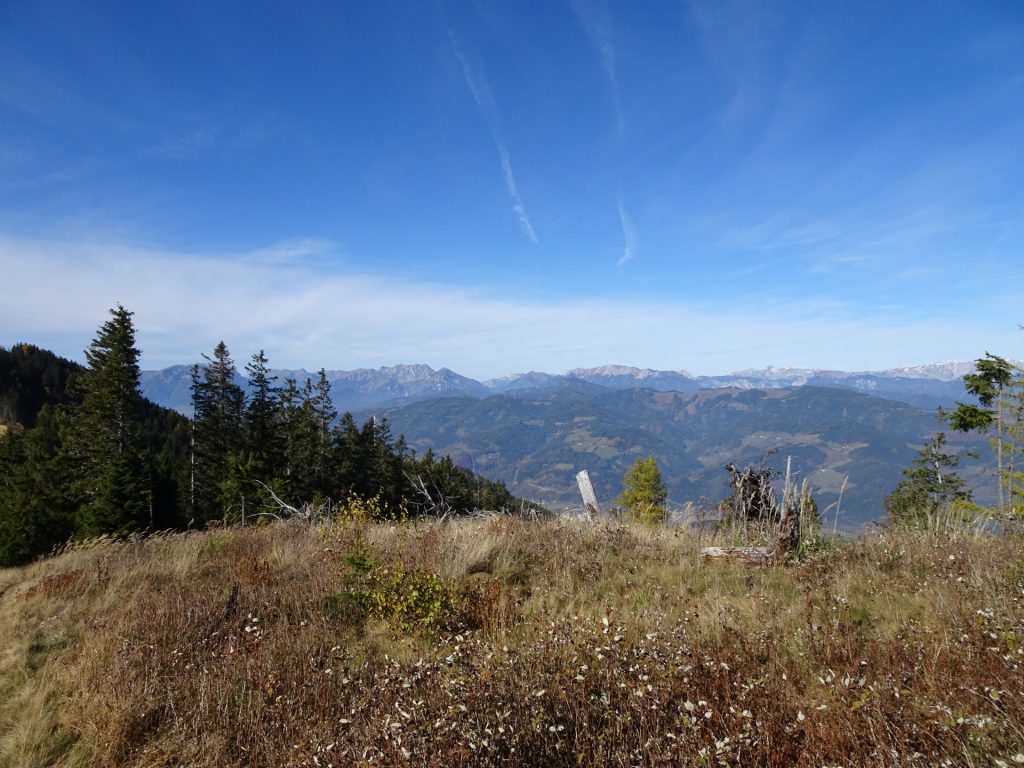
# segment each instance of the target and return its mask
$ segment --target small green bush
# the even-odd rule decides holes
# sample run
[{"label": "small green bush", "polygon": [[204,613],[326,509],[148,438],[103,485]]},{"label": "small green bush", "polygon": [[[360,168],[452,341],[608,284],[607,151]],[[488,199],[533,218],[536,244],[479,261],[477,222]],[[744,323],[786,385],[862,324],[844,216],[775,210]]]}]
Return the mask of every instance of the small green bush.
[{"label": "small green bush", "polygon": [[417,569],[406,569],[400,566],[381,566],[363,552],[355,552],[344,556],[350,570],[345,590],[327,598],[327,611],[329,615],[355,621],[373,618],[384,620],[407,632],[419,628],[451,629],[462,625],[464,618],[463,601],[454,589],[435,573]]}]

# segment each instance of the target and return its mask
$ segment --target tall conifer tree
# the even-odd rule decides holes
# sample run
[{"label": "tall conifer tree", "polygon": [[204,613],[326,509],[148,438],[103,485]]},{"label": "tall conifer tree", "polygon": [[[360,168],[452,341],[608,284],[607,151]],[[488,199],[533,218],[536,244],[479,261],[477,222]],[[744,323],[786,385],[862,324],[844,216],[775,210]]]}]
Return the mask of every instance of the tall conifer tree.
[{"label": "tall conifer tree", "polygon": [[249,401],[245,409],[244,426],[244,439],[248,471],[251,475],[262,482],[270,482],[281,459],[280,419],[281,407],[277,397],[276,377],[271,375],[266,354],[261,350],[253,355],[246,367],[249,384]]},{"label": "tall conifer tree", "polygon": [[333,461],[332,424],[338,416],[330,395],[331,386],[322,367],[318,372],[318,380],[308,400],[312,432],[310,436],[313,461],[312,474],[313,492],[330,496],[332,483]]},{"label": "tall conifer tree", "polygon": [[300,390],[295,379],[289,377],[277,392],[281,416],[281,438],[283,455],[282,476],[284,492],[291,501],[297,503],[308,500],[309,472],[312,460],[309,448],[310,421],[308,410],[308,400],[303,390]]},{"label": "tall conifer tree", "polygon": [[131,318],[133,313],[119,305],[110,311],[111,319],[102,325],[96,337],[85,352],[88,367],[81,378],[82,400],[74,409],[69,444],[83,500],[76,527],[78,535],[91,536],[105,533],[138,530],[147,527],[151,503],[146,452],[141,424],[142,398],[139,386],[139,351],[135,345],[135,333]]},{"label": "tall conifer tree", "polygon": [[236,381],[237,371],[226,344],[221,340],[215,348],[212,357],[202,355],[206,361],[205,367],[194,366],[192,372],[193,426],[193,489],[192,498],[193,514],[198,521],[241,512],[242,496],[242,476],[243,418],[245,406],[244,392]]},{"label": "tall conifer tree", "polygon": [[1021,451],[1024,438],[1024,380],[1019,369],[1002,357],[986,352],[986,356],[975,361],[975,373],[965,375],[963,379],[966,391],[977,397],[978,405],[958,403],[956,408],[950,415],[949,422],[953,428],[962,431],[977,430],[983,433],[994,427],[996,433],[992,442],[996,453],[999,508],[1001,512],[1017,510],[1024,499],[1024,476],[1016,466],[1016,458]]}]

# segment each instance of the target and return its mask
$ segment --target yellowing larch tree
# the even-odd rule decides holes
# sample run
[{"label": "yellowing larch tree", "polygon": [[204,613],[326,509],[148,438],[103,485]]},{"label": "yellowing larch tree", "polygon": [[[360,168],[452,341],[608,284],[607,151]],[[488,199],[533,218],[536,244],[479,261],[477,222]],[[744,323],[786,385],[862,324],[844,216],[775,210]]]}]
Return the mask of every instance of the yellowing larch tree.
[{"label": "yellowing larch tree", "polygon": [[648,524],[659,524],[664,522],[668,516],[666,506],[667,492],[661,478],[661,473],[653,456],[637,458],[623,477],[623,491],[618,500],[619,504],[624,507],[628,517],[637,522]]}]

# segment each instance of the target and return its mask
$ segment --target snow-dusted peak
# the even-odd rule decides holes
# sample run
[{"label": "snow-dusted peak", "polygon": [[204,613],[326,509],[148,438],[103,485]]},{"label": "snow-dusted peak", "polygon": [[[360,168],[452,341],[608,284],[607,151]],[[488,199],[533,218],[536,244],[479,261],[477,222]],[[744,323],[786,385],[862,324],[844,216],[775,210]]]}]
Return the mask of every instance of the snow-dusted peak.
[{"label": "snow-dusted peak", "polygon": [[890,369],[880,373],[883,375],[907,378],[933,379],[944,381],[954,381],[975,370],[975,361],[947,361],[943,362]]},{"label": "snow-dusted peak", "polygon": [[567,376],[580,378],[593,377],[628,377],[640,380],[657,376],[678,375],[690,377],[690,374],[683,370],[673,371],[667,371],[612,364],[591,368],[579,368],[568,371]]},{"label": "snow-dusted peak", "polygon": [[772,380],[806,379],[810,377],[827,373],[819,369],[796,367],[778,367],[769,365],[762,369],[747,369],[734,372],[731,376],[747,378],[758,378]]},{"label": "snow-dusted peak", "polygon": [[429,380],[443,374],[446,369],[442,369],[442,371],[436,371],[428,365],[424,364],[398,364],[400,365],[380,367],[379,372],[382,376],[389,377],[399,382],[409,382]]}]

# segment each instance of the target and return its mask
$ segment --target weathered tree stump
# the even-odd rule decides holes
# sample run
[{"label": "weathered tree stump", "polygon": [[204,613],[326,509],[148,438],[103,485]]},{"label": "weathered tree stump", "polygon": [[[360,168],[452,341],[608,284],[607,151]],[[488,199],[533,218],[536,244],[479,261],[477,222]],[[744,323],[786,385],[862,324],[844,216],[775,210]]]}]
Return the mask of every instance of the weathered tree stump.
[{"label": "weathered tree stump", "polygon": [[595,493],[587,470],[581,470],[576,476],[577,481],[588,517],[592,522],[594,518],[600,517],[601,513],[597,498]]},{"label": "weathered tree stump", "polygon": [[768,565],[784,561],[798,547],[800,535],[799,525],[801,500],[796,498],[791,481],[791,463],[787,461],[786,481],[781,514],[778,524],[774,545],[757,547],[746,546],[742,547],[707,547],[702,549],[701,554],[702,558],[710,560],[719,559],[730,559],[756,565]]}]

